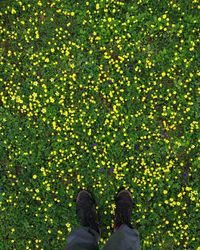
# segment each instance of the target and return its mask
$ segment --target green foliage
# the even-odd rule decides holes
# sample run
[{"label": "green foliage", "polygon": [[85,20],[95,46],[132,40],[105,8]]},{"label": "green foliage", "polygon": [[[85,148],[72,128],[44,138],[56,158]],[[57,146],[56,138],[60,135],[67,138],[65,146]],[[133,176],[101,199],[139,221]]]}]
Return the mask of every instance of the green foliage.
[{"label": "green foliage", "polygon": [[114,209],[114,196],[118,188],[123,185],[131,190],[135,202],[135,206],[132,220],[140,233],[142,249],[153,249],[171,250],[196,249],[200,246],[198,224],[199,218],[199,157],[198,153],[199,111],[199,28],[198,1],[150,1],[144,0],[130,1],[103,0],[99,1],[37,1],[18,0],[14,1],[1,1],[1,64],[0,91],[0,215],[0,250],[18,249],[62,249],[66,243],[67,235],[78,223],[75,212],[75,199],[79,188],[85,188],[93,192],[98,204],[102,227],[101,248],[105,243],[112,229]]}]

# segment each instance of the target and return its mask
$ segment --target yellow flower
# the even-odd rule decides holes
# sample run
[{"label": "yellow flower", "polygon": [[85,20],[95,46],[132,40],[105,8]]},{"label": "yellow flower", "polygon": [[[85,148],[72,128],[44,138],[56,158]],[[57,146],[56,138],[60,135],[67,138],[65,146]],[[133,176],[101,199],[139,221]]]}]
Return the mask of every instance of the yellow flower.
[{"label": "yellow flower", "polygon": [[65,224],[67,228],[70,228],[71,227],[70,223],[67,223]]},{"label": "yellow flower", "polygon": [[16,10],[13,8],[12,7],[11,14],[16,14]]},{"label": "yellow flower", "polygon": [[37,178],[37,175],[34,174],[32,178],[35,179]]},{"label": "yellow flower", "polygon": [[35,34],[36,35],[36,39],[39,39],[39,32],[37,30]]},{"label": "yellow flower", "polygon": [[99,7],[99,4],[96,4],[96,8],[98,11]]},{"label": "yellow flower", "polygon": [[49,98],[49,99],[51,103],[54,103],[55,101],[56,100],[52,97]]},{"label": "yellow flower", "polygon": [[188,191],[192,190],[192,188],[188,187],[186,187],[185,190]]},{"label": "yellow flower", "polygon": [[44,113],[46,113],[46,108],[42,108],[41,112]]}]

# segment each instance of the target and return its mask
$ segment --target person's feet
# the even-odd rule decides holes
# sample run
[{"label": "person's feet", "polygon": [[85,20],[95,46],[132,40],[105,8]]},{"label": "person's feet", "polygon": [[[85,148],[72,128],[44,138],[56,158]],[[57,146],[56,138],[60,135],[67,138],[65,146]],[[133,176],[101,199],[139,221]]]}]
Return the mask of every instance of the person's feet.
[{"label": "person's feet", "polygon": [[81,190],[78,194],[76,200],[76,205],[77,203],[76,210],[77,214],[80,220],[82,226],[90,227],[91,228],[95,230],[99,235],[100,233],[100,229],[97,216],[96,209],[95,207],[96,203],[94,199],[91,194],[87,191],[85,190]]},{"label": "person's feet", "polygon": [[[85,190],[81,190],[78,194],[76,200],[76,205],[77,203],[76,210],[77,214],[80,220],[81,225],[84,226],[89,227],[93,229],[99,234],[101,233],[96,210],[95,205],[96,207],[96,202],[92,196],[89,192]],[[129,191],[122,187],[118,192],[116,197],[115,199],[116,205],[114,223],[114,232],[123,224],[125,224],[131,228],[133,228],[133,226],[131,223],[131,218],[133,207],[133,201],[131,193]]]},{"label": "person's feet", "polygon": [[118,193],[115,199],[116,205],[114,223],[114,232],[123,224],[125,224],[131,228],[133,228],[132,224],[131,223],[131,216],[133,208],[133,201],[131,193],[129,191],[122,187],[118,192]]}]

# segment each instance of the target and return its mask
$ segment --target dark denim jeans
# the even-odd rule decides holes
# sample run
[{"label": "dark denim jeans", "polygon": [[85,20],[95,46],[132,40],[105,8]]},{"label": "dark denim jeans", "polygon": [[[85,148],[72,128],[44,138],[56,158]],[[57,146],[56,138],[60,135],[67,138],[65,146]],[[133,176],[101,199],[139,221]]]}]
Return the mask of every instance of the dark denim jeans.
[{"label": "dark denim jeans", "polygon": [[[120,227],[117,231],[113,233],[107,242],[103,249],[104,250],[140,250],[140,242],[138,230],[129,228],[127,225],[124,224],[120,226]],[[79,229],[75,230],[72,231],[69,235],[67,239],[67,246],[63,249],[66,250],[99,250],[98,243],[100,237],[96,231],[87,227],[80,227]]]}]

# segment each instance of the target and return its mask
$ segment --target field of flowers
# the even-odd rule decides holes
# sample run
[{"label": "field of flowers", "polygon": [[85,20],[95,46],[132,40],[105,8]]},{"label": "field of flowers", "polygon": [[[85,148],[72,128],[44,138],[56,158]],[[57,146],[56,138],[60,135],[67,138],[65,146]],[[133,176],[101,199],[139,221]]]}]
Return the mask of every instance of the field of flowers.
[{"label": "field of flowers", "polygon": [[86,188],[92,191],[96,198],[101,219],[102,232],[101,247],[111,234],[113,220],[114,204],[113,198],[118,188],[123,185],[131,190],[135,201],[133,220],[140,233],[142,250],[170,250],[197,249],[200,245],[200,232],[198,222],[200,218],[199,185],[199,157],[198,153],[199,131],[199,90],[200,62],[199,58],[200,6],[198,0],[179,1],[175,0],[152,1],[148,0],[87,0],[52,0],[36,1],[22,0],[8,1],[0,0],[1,40],[0,114],[0,250],[36,250],[59,250],[65,246],[67,236],[74,226],[78,226],[74,200],[79,188]]}]

